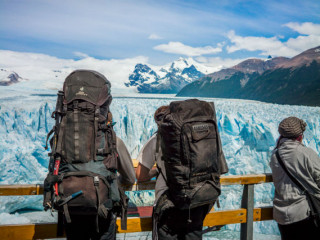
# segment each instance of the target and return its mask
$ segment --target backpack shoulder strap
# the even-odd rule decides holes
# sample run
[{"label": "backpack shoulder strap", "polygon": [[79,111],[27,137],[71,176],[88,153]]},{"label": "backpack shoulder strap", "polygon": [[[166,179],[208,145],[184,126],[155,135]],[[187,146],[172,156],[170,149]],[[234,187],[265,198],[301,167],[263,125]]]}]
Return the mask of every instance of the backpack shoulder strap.
[{"label": "backpack shoulder strap", "polygon": [[160,146],[160,136],[159,132],[155,133],[157,134],[156,139],[156,151],[155,160],[157,160],[157,155],[159,154]]},{"label": "backpack shoulder strap", "polygon": [[278,161],[283,170],[285,171],[288,176],[291,180],[293,182],[297,185],[298,188],[304,192],[308,191],[302,186],[302,185],[288,170],[281,158],[279,152],[278,148],[275,153]]},{"label": "backpack shoulder strap", "polygon": [[123,230],[127,230],[127,215],[128,203],[129,199],[126,195],[124,191],[120,185],[118,187],[120,195],[121,213],[121,229]]}]

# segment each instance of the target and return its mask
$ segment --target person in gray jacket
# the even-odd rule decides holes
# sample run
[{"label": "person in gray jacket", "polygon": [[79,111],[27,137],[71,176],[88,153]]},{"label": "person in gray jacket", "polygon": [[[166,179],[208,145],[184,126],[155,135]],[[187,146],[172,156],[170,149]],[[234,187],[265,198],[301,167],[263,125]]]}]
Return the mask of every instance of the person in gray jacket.
[{"label": "person in gray jacket", "polygon": [[302,191],[290,178],[280,164],[275,152],[278,151],[280,159],[286,167],[289,173],[295,177],[300,184],[311,193],[320,195],[320,159],[317,153],[310,148],[304,146],[302,142],[303,134],[307,125],[303,120],[295,117],[289,117],[281,121],[278,130],[280,134],[276,147],[272,155],[270,164],[272,171],[273,180],[275,188],[275,193],[273,203],[273,217],[278,224],[282,240],[309,239],[320,239],[320,229],[315,224],[313,220],[310,216],[310,208],[307,197]]}]

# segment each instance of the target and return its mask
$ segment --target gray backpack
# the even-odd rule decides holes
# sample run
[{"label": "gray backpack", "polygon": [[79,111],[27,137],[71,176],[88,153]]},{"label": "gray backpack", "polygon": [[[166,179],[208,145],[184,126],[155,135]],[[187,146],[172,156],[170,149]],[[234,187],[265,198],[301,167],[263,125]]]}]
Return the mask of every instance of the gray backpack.
[{"label": "gray backpack", "polygon": [[[170,103],[168,111],[164,113],[162,120],[158,124],[158,130],[157,149],[161,145],[162,155],[162,159],[164,162],[166,177],[166,181],[169,189],[167,193],[168,197],[178,209],[188,209],[208,204],[213,204],[217,199],[220,194],[220,163],[219,158],[222,153],[215,113],[214,105],[204,101],[200,101],[196,99],[183,101],[175,101]],[[164,175],[163,170],[158,167],[159,172]]]},{"label": "gray backpack", "polygon": [[63,213],[67,222],[71,222],[70,214],[79,215],[94,215],[107,218],[109,211],[116,212],[123,217],[122,228],[125,229],[127,202],[128,200],[124,193],[117,183],[117,169],[118,155],[116,145],[116,135],[114,131],[112,122],[108,122],[109,107],[112,100],[110,92],[111,84],[103,75],[95,71],[81,70],[77,70],[68,75],[64,82],[63,91],[59,91],[56,109],[52,116],[57,121],[48,136],[47,141],[52,133],[54,134],[50,141],[52,152],[50,153],[49,172],[44,185],[44,205],[45,209],[51,208]]}]

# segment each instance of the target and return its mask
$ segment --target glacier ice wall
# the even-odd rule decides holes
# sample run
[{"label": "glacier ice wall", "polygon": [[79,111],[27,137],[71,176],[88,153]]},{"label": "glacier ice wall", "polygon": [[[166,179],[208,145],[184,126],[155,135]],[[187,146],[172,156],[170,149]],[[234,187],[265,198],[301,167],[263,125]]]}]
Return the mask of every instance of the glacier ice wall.
[{"label": "glacier ice wall", "polygon": [[[270,154],[278,137],[277,126],[282,119],[289,116],[296,116],[305,120],[308,124],[305,134],[304,144],[312,148],[319,153],[320,149],[320,108],[314,107],[279,105],[250,101],[223,99],[204,99],[215,102],[218,125],[224,151],[230,170],[229,174],[247,174],[271,172],[269,165]],[[8,94],[0,98],[0,184],[41,183],[46,175],[48,162],[47,151],[44,150],[46,135],[54,123],[51,114],[55,105],[55,95],[39,95],[35,94],[22,97],[11,98]],[[159,106],[168,104],[169,102],[181,98],[166,98],[160,97],[114,97],[111,107],[116,124],[115,129],[118,136],[123,139],[134,159],[145,142],[156,130],[156,126],[153,120],[153,113]],[[41,197],[35,196],[31,197],[0,197],[0,213],[13,213],[22,209],[42,209],[41,202]],[[237,185],[232,187],[223,187],[223,192],[220,201],[222,209],[239,208],[241,199],[242,187]],[[264,206],[271,205],[274,190],[272,184],[263,184],[255,186],[255,206]],[[130,194],[131,201],[138,205],[151,205],[154,197],[153,192],[138,192]],[[272,234],[278,232],[275,222],[263,222],[255,224],[255,231]],[[230,225],[229,228],[238,229],[240,225]]]}]

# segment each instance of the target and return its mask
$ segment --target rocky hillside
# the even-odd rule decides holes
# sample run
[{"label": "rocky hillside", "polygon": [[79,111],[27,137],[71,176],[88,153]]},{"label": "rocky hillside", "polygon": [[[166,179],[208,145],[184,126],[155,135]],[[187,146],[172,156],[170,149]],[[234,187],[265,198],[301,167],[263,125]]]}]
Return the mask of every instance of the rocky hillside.
[{"label": "rocky hillside", "polygon": [[231,68],[225,69],[215,73],[207,75],[196,81],[184,87],[176,96],[210,97],[225,98],[248,99],[283,104],[292,104],[301,105],[320,106],[320,46],[308,50],[290,59],[281,57],[270,59],[266,61],[255,59],[249,59]]}]

